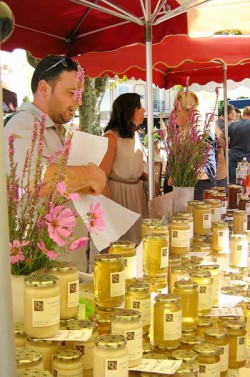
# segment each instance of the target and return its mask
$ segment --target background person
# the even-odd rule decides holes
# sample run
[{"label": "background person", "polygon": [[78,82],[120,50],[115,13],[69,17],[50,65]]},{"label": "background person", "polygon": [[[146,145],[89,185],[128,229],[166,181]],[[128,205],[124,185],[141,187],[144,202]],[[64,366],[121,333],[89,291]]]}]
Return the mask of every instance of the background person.
[{"label": "background person", "polygon": [[142,106],[139,95],[135,93],[127,93],[121,95],[114,101],[110,120],[105,130],[104,136],[108,138],[108,150],[100,166],[102,167],[106,174],[108,182],[103,193],[119,204],[137,213],[142,215],[137,221],[121,239],[132,241],[137,245],[141,242],[141,225],[142,219],[147,217],[147,201],[142,182],[140,179],[144,174],[144,155],[137,131],[144,118],[144,114],[145,110]]},{"label": "background person", "polygon": [[246,157],[248,162],[250,162],[250,106],[244,107],[242,119],[236,122],[232,122],[229,126],[228,130],[228,134],[230,142],[229,165],[229,182],[235,185],[236,181],[236,173],[237,163],[242,161],[243,157]]},{"label": "background person", "polygon": [[[15,150],[14,159],[18,163],[17,170],[17,176],[21,176],[27,150],[31,147],[31,143],[35,120],[41,121],[41,118],[44,113],[48,115],[46,121],[46,128],[44,133],[45,141],[43,152],[43,163],[46,168],[44,178],[44,188],[42,194],[44,196],[49,195],[51,188],[50,182],[52,182],[55,173],[60,166],[56,163],[49,163],[48,157],[62,149],[64,142],[64,129],[63,125],[71,120],[74,114],[76,103],[74,96],[77,89],[77,81],[78,67],[76,62],[65,56],[51,56],[46,57],[40,61],[35,70],[32,78],[31,85],[34,99],[32,103],[23,103],[20,108],[19,112],[9,120],[4,129],[5,155],[7,174],[10,170],[8,154],[9,135],[14,134],[19,136],[14,143]],[[68,166],[66,169],[66,183],[68,192],[75,192],[86,189],[88,194],[99,195],[105,186],[106,180],[105,173],[97,166],[93,164],[85,166]],[[88,260],[85,248],[72,251],[68,255],[67,260],[73,261],[77,266],[79,270],[87,272],[88,268]],[[76,238],[86,236],[87,230],[83,222],[81,220],[76,228]],[[32,168],[31,177],[35,170],[35,160]],[[78,101],[77,106],[81,105],[81,97]]]}]

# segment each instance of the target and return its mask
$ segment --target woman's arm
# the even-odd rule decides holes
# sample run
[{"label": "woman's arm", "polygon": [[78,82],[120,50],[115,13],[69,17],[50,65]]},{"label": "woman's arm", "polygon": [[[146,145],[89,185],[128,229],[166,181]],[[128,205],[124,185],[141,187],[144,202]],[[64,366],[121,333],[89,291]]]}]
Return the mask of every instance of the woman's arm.
[{"label": "woman's arm", "polygon": [[[108,146],[107,151],[100,165],[100,167],[105,173],[107,178],[108,178],[111,172],[117,149],[117,141],[116,136],[110,133],[107,133],[107,134],[103,136],[108,138]],[[104,189],[101,193],[107,197],[111,198],[110,189],[109,191],[108,180]]]}]

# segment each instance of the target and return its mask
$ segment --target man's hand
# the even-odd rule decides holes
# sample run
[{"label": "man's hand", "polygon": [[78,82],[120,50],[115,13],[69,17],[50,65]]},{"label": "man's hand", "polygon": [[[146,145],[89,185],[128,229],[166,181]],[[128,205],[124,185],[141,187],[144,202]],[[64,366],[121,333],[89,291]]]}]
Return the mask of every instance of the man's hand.
[{"label": "man's hand", "polygon": [[85,193],[93,195],[100,195],[104,188],[106,184],[106,176],[104,172],[101,168],[96,165],[92,163],[89,163],[85,168],[89,179],[88,180],[89,185],[83,190]]}]

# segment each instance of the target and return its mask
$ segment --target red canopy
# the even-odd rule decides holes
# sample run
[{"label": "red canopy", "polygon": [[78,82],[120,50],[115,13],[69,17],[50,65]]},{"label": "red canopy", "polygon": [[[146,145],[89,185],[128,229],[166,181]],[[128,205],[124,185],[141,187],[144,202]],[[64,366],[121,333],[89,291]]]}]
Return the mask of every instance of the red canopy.
[{"label": "red canopy", "polygon": [[[250,77],[250,37],[246,36],[216,36],[209,38],[192,39],[185,35],[165,37],[161,42],[153,45],[152,57],[153,61],[153,82],[160,87],[169,88],[177,84],[185,86],[188,75],[189,77],[189,84],[197,83],[202,85],[208,82],[213,81],[220,83],[223,82],[223,64],[227,63],[227,78],[236,81],[241,81],[242,79]],[[136,45],[121,48],[114,51],[102,53],[90,53],[75,57],[86,69],[87,74],[92,77],[108,75],[113,77],[114,75],[132,77],[145,80],[146,76],[145,47],[143,44],[134,44]]]},{"label": "red canopy", "polygon": [[[15,21],[15,26],[14,31],[9,40],[4,43],[3,48],[5,50],[10,51],[16,48],[22,48],[27,50],[37,57],[42,57],[48,54],[67,54],[71,56],[92,51],[102,51],[113,50],[125,45],[129,45],[135,43],[144,43],[145,39],[145,33],[142,8],[140,0],[110,0],[109,3],[113,3],[127,11],[127,17],[132,15],[136,21],[141,23],[141,25],[118,17],[112,14],[104,13],[102,10],[92,9],[78,1],[78,3],[67,0],[6,0],[6,2],[14,13]],[[187,32],[187,21],[186,14],[182,14],[178,16],[153,26],[153,39],[154,43],[159,41],[167,35],[174,34],[183,34]],[[168,0],[167,4],[172,10],[180,6],[175,0]],[[90,2],[108,9],[112,7],[100,1],[90,1]],[[151,8],[153,13],[158,3],[158,0],[151,0]],[[162,8],[157,18],[159,18],[165,14]],[[119,12],[114,8],[112,8],[113,12]],[[123,13],[123,17],[126,17],[126,13]],[[163,8],[168,9],[163,4]]]}]

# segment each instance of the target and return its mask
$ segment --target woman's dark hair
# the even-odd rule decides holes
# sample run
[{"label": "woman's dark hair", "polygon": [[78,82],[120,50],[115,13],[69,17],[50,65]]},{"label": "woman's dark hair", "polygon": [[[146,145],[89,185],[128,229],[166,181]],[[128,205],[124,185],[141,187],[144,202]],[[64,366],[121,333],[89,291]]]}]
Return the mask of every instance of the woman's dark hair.
[{"label": "woman's dark hair", "polygon": [[136,127],[137,126],[132,123],[132,119],[135,113],[136,107],[138,110],[141,106],[140,97],[137,93],[125,93],[116,98],[116,99],[113,103],[111,117],[105,129],[105,132],[109,130],[114,130],[118,132],[121,138],[133,138]]}]

